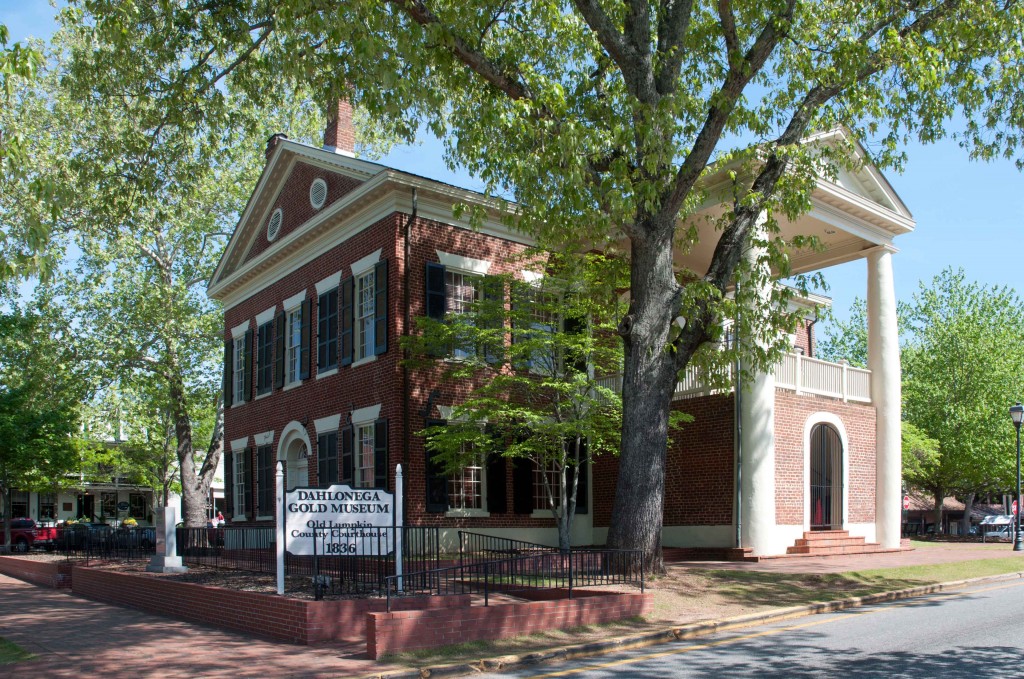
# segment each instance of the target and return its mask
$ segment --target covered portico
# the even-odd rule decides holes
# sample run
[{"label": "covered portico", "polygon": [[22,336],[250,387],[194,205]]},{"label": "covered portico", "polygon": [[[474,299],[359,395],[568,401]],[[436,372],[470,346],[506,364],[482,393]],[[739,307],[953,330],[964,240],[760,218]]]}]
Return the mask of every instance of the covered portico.
[{"label": "covered portico", "polygon": [[[858,170],[838,169],[833,179],[820,178],[811,198],[811,209],[796,220],[779,219],[780,236],[790,243],[798,236],[815,236],[821,247],[790,251],[791,274],[807,273],[863,258],[866,264],[869,375],[858,374],[857,379],[866,379],[869,398],[876,412],[875,427],[876,459],[874,528],[865,536],[885,549],[900,548],[901,486],[900,388],[901,375],[893,266],[894,237],[914,230],[914,219],[885,178],[866,161],[865,150],[853,141],[860,162]],[[776,486],[775,413],[777,388],[787,389],[792,382],[799,394],[801,381],[800,356],[784,360],[774,372],[759,374],[743,386],[736,415],[743,424],[738,435],[739,460],[738,486],[735,521],[740,527],[738,545],[756,555],[784,554],[804,526],[779,524],[776,509]],[[709,233],[691,249],[677,255],[677,266],[697,272],[707,270],[718,238],[713,229],[714,218],[724,209],[718,201],[709,200],[708,207],[697,214],[694,222]],[[818,144],[848,143],[848,132],[836,130],[809,141]],[[848,369],[834,364],[831,369],[842,372],[842,398],[846,400]],[[746,255],[756,261],[757,253],[753,248]]]}]

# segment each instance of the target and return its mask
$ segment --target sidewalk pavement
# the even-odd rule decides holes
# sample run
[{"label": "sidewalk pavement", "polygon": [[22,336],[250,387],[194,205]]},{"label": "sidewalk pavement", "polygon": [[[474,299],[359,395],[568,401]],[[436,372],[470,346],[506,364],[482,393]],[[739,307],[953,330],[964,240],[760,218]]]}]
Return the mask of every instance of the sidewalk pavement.
[{"label": "sidewalk pavement", "polygon": [[[64,592],[47,589],[0,575],[0,635],[35,655],[35,659],[1,667],[0,674],[11,677],[79,677],[90,673],[111,677],[357,677],[380,674],[409,676],[419,673],[367,659],[363,643],[304,646],[262,639],[83,599]],[[955,543],[930,546],[907,552],[765,560],[758,563],[716,562],[701,561],[670,564],[668,568],[728,569],[801,573],[825,573],[1008,557],[1024,558],[1024,552],[1014,553],[1008,543],[997,547]],[[587,644],[593,654],[603,653],[602,644]],[[694,623],[695,619],[679,619],[678,624]],[[654,639],[657,635],[648,632],[645,636]],[[714,622],[702,626],[712,630]]]}]

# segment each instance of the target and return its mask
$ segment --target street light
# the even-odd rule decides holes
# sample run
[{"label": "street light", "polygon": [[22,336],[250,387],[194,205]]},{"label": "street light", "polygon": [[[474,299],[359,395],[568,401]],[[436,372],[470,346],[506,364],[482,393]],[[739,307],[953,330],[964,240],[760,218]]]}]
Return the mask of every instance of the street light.
[{"label": "street light", "polygon": [[1016,524],[1015,537],[1013,551],[1024,551],[1024,537],[1021,532],[1021,513],[1022,507],[1020,506],[1021,492],[1020,455],[1020,432],[1022,421],[1024,418],[1024,405],[1019,402],[1008,409],[1016,431],[1016,451],[1017,473],[1017,486],[1016,501],[1017,509],[1015,518]]}]

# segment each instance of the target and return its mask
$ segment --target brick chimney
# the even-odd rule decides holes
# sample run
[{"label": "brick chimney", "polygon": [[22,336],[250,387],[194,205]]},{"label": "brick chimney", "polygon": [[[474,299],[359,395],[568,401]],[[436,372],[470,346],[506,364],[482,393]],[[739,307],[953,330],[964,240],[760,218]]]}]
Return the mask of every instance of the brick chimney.
[{"label": "brick chimney", "polygon": [[287,135],[282,133],[278,133],[273,135],[268,139],[265,152],[267,162],[269,162],[278,143],[283,140],[288,139]]},{"label": "brick chimney", "polygon": [[324,133],[324,141],[323,146],[324,150],[330,151],[354,158],[355,138],[352,116],[352,108],[347,100],[339,99],[333,112],[329,114]]}]

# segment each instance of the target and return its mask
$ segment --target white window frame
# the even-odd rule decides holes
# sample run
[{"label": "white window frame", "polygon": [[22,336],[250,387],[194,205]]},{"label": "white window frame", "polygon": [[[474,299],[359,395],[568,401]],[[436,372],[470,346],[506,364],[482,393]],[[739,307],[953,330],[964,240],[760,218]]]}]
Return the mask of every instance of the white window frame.
[{"label": "white window frame", "polygon": [[[460,315],[468,312],[467,306],[479,302],[482,291],[483,275],[475,272],[457,268],[445,268],[445,304],[448,314]],[[468,348],[452,346],[450,359],[458,361],[466,360],[475,356],[475,347]],[[465,289],[467,280],[472,280],[473,300],[468,300],[464,296],[457,296],[451,292]]]},{"label": "white window frame", "polygon": [[[353,476],[353,488],[368,488],[373,487],[375,479],[375,422],[371,422],[354,425]],[[369,465],[365,465],[367,456],[369,460]],[[366,475],[368,469],[368,479]]]},{"label": "white window frame", "polygon": [[248,508],[245,500],[247,487],[239,481],[244,481],[245,473],[245,448],[240,451],[235,451],[233,455],[234,477],[234,481],[232,485],[232,490],[234,495],[233,516],[241,516],[243,521],[247,515]]},{"label": "white window frame", "polygon": [[[485,518],[491,516],[487,509],[487,471],[483,456],[479,455],[476,460],[476,464],[466,465],[455,474],[448,477],[448,490],[449,506],[446,512],[446,517],[477,518]],[[478,492],[473,496],[479,498],[479,506],[473,507],[460,506],[452,501],[457,497],[465,497],[464,489],[467,482],[466,475],[467,470],[475,470],[476,479],[468,482],[478,487]],[[460,488],[464,491],[460,493],[456,492]]]},{"label": "white window frame", "polygon": [[376,316],[375,299],[376,294],[375,283],[375,269],[371,268],[364,273],[357,276],[355,280],[355,302],[354,307],[356,334],[356,342],[355,361],[364,360],[374,355],[375,343],[375,320]]},{"label": "white window frame", "polygon": [[245,340],[245,335],[233,339],[232,405],[239,405],[245,402],[245,351],[246,347]]},{"label": "white window frame", "polygon": [[[533,470],[533,491],[534,507],[533,516],[538,517],[552,517],[551,508],[548,504],[548,500],[545,487],[541,478],[542,473],[546,475],[554,481],[558,481],[557,477],[561,472],[555,468],[555,462],[550,462],[545,470],[542,470],[541,466],[535,464]],[[556,490],[560,495],[561,488],[560,482],[554,485]],[[564,500],[557,498],[561,504]]]},{"label": "white window frame", "polygon": [[286,337],[286,345],[285,349],[286,357],[286,385],[301,384],[301,349],[302,341],[301,337],[302,321],[301,305],[287,310],[285,327]]}]

